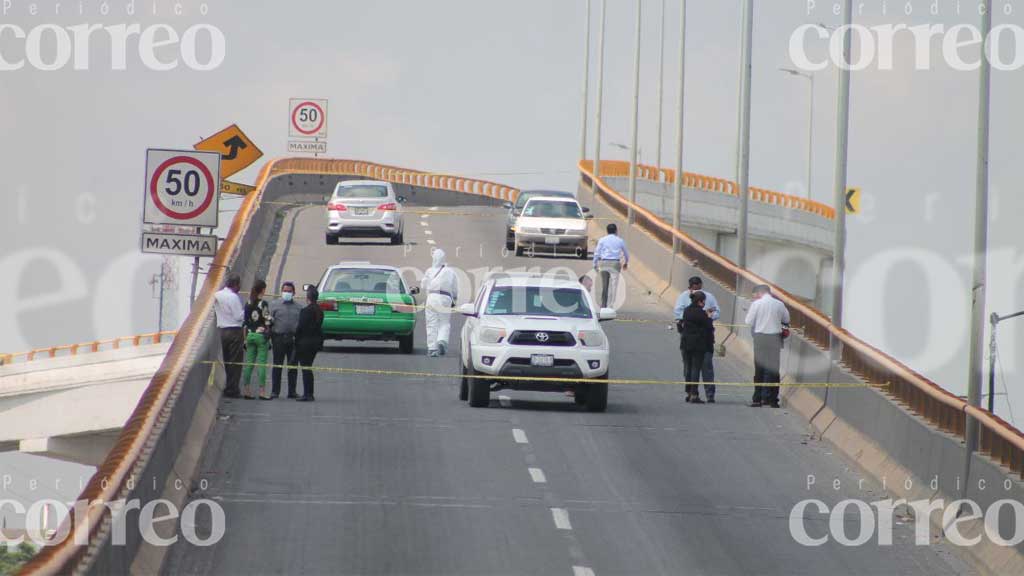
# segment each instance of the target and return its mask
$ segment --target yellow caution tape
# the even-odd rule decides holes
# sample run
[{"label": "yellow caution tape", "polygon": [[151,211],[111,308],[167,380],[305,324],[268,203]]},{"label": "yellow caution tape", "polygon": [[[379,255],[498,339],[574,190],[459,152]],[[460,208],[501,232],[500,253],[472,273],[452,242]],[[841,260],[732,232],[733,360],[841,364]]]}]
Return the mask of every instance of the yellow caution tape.
[{"label": "yellow caution tape", "polygon": [[759,384],[752,382],[694,382],[650,379],[584,378],[515,376],[504,376],[481,374],[451,374],[431,372],[367,369],[314,366],[279,365],[239,362],[203,361],[202,364],[212,364],[274,368],[310,370],[316,372],[339,373],[416,378],[444,379],[449,380],[462,378],[473,379],[484,379],[490,381],[512,381],[586,383],[605,383],[619,385],[673,385],[712,384],[716,386],[739,387],[768,386],[790,388],[866,388],[872,385],[861,383],[795,383]]}]

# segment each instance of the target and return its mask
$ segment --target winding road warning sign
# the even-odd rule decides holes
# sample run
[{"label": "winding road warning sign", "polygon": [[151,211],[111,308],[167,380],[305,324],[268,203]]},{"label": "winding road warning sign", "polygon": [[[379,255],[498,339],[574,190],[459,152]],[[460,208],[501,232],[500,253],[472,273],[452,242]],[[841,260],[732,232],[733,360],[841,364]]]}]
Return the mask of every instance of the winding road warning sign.
[{"label": "winding road warning sign", "polygon": [[218,223],[221,155],[217,153],[180,150],[148,149],[147,154],[143,222],[147,224],[174,224],[184,226],[216,227]]},{"label": "winding road warning sign", "polygon": [[289,136],[297,138],[318,138],[322,139],[327,137],[327,99],[289,99]]}]

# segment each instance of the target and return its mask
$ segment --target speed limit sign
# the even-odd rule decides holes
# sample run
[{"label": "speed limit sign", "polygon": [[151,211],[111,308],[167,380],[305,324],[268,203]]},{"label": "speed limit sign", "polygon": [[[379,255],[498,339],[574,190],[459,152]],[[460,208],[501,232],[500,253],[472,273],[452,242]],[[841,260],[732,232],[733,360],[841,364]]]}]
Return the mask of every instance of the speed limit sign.
[{"label": "speed limit sign", "polygon": [[220,187],[220,167],[221,157],[219,153],[179,150],[149,149],[147,153],[143,222],[147,224],[175,224],[185,226],[217,227],[218,223],[218,199]]},{"label": "speed limit sign", "polygon": [[300,138],[318,138],[322,139],[327,137],[327,99],[289,99],[289,136]]}]

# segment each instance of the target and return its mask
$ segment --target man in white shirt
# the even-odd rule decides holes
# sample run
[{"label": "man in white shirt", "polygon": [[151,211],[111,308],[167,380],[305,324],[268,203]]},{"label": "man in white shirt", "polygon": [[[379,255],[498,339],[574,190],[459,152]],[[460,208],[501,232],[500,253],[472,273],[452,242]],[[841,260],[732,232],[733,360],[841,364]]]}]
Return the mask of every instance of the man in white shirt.
[{"label": "man in white shirt", "polygon": [[[685,308],[691,304],[691,294],[699,291],[703,293],[705,297],[704,310],[713,321],[717,321],[720,316],[720,310],[716,297],[710,292],[703,290],[702,277],[694,276],[688,280],[688,290],[683,291],[678,298],[674,307],[674,317],[677,322],[682,320]],[[714,384],[715,379],[713,357],[714,359],[714,351],[705,354],[701,370],[701,379],[704,383],[705,394],[708,403],[715,403],[716,386]],[[684,353],[683,357],[684,365],[684,374],[688,373],[686,365],[686,356]],[[690,396],[685,400],[690,401]]]},{"label": "man in white shirt", "polygon": [[755,370],[754,376],[755,390],[751,406],[758,407],[767,404],[774,408],[779,408],[779,386],[760,386],[756,384],[778,384],[780,380],[780,359],[783,340],[783,331],[788,328],[790,317],[788,310],[783,303],[772,295],[770,287],[766,285],[760,285],[754,288],[754,299],[747,313],[745,321],[751,327],[753,335]]},{"label": "man in white shirt", "polygon": [[594,269],[597,270],[602,280],[601,307],[615,306],[619,279],[621,271],[628,268],[629,256],[624,240],[617,235],[617,227],[615,223],[609,223],[606,228],[607,235],[601,238],[595,247],[593,259]]},{"label": "man in white shirt", "polygon": [[216,319],[216,323],[221,338],[223,362],[225,366],[226,380],[224,396],[228,398],[240,398],[239,382],[242,370],[244,337],[243,333],[244,313],[244,303],[239,293],[241,282],[239,275],[232,275],[228,279],[223,289],[215,293],[213,305]]}]

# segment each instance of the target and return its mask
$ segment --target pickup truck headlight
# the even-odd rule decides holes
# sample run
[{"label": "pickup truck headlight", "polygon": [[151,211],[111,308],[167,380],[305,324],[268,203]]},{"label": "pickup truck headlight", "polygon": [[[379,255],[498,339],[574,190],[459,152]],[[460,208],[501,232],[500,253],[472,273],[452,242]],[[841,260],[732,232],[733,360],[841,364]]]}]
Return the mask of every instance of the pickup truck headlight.
[{"label": "pickup truck headlight", "polygon": [[578,339],[584,347],[600,347],[605,345],[606,341],[604,333],[599,330],[586,330],[578,332]]},{"label": "pickup truck headlight", "polygon": [[506,336],[506,332],[504,328],[496,327],[483,327],[479,334],[479,339],[481,343],[488,344],[496,344],[501,342]]}]

